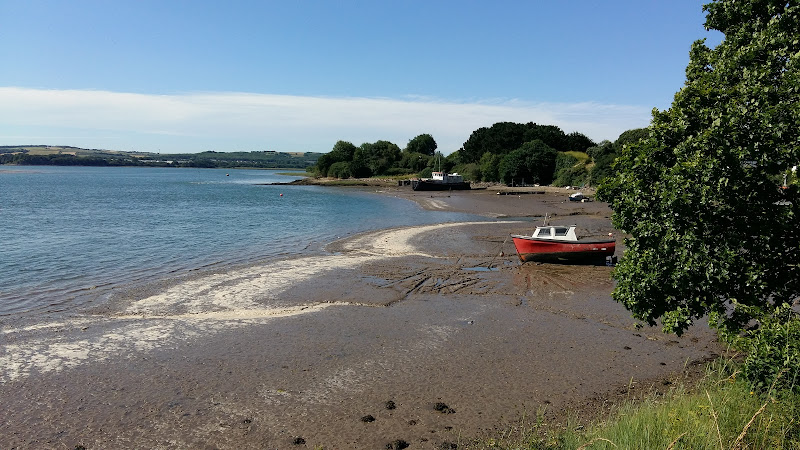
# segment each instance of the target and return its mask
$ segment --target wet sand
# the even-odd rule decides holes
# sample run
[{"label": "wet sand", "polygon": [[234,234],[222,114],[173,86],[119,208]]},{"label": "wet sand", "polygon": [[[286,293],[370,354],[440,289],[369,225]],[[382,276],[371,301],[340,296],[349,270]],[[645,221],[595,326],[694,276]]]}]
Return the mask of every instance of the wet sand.
[{"label": "wet sand", "polygon": [[379,188],[382,194],[409,198],[426,208],[472,212],[495,220],[375,231],[333,242],[318,256],[263,263],[215,274],[205,274],[122,293],[86,314],[46,324],[2,323],[0,331],[0,448],[260,448],[403,448],[464,448],[470,441],[543,413],[545,421],[562,422],[569,411],[584,420],[630,392],[666,384],[682,371],[721,352],[704,323],[678,338],[648,327],[637,331],[628,313],[611,299],[610,267],[519,263],[508,234],[529,232],[545,213],[552,214],[551,224],[576,224],[598,236],[612,231],[606,204],[566,202],[567,193],[497,195],[493,190],[445,193],[417,193],[401,188]]}]

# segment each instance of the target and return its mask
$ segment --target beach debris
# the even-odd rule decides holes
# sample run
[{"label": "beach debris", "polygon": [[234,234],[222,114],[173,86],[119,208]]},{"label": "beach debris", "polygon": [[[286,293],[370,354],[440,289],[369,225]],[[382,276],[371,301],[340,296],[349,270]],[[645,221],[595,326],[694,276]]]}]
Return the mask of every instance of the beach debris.
[{"label": "beach debris", "polygon": [[392,410],[396,409],[396,405],[394,401],[390,400],[389,400],[385,402],[385,408],[388,410]]},{"label": "beach debris", "polygon": [[398,439],[387,444],[386,447],[387,450],[398,450],[408,448],[409,446],[408,442],[405,441],[401,439]]},{"label": "beach debris", "polygon": [[370,423],[375,421],[376,420],[374,416],[370,415],[366,415],[362,417],[361,418],[360,420],[365,423]]},{"label": "beach debris", "polygon": [[303,445],[307,443],[303,437],[295,437],[292,442],[295,445]]},{"label": "beach debris", "polygon": [[438,411],[444,414],[452,414],[456,412],[453,408],[451,408],[446,404],[442,402],[436,402],[434,406],[434,410]]}]

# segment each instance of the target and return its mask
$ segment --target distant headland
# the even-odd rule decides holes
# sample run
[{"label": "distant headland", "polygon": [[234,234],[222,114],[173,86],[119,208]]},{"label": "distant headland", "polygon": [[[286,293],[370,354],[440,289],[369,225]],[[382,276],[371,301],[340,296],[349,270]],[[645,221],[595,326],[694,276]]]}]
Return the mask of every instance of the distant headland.
[{"label": "distant headland", "polygon": [[0,146],[0,165],[46,165],[69,166],[135,166],[168,167],[223,168],[280,168],[303,169],[314,166],[322,153],[308,152],[283,152],[271,151],[225,152],[206,151],[198,153],[168,154],[97,149],[89,149],[67,146],[28,145]]}]

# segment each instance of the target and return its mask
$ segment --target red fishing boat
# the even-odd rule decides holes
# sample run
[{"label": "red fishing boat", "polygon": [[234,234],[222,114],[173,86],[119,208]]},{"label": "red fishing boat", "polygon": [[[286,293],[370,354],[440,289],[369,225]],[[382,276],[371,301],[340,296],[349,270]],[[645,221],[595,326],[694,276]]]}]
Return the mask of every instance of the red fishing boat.
[{"label": "red fishing boat", "polygon": [[531,261],[540,262],[602,262],[609,256],[613,257],[615,250],[615,239],[578,239],[575,230],[576,226],[538,226],[531,236],[511,235],[521,262],[527,262]]}]

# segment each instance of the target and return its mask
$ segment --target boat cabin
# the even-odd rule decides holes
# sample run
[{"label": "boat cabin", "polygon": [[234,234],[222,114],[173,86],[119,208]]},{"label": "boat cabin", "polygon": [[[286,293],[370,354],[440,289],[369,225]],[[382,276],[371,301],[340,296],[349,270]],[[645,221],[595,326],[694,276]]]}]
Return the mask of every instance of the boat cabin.
[{"label": "boat cabin", "polygon": [[577,241],[576,231],[575,233],[576,225],[571,225],[569,226],[544,226],[536,227],[536,229],[531,237],[538,239],[550,239],[554,240]]},{"label": "boat cabin", "polygon": [[443,172],[437,171],[432,173],[432,180],[439,181],[445,183],[463,183],[463,177],[457,173],[447,174]]}]

